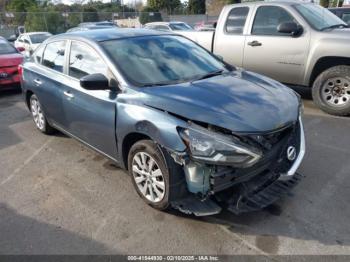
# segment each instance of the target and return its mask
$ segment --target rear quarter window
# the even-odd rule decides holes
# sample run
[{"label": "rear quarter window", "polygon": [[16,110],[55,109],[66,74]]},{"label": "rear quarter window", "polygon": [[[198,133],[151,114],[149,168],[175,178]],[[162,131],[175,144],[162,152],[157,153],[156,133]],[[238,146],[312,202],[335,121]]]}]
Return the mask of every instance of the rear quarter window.
[{"label": "rear quarter window", "polygon": [[225,29],[226,33],[231,34],[242,34],[245,24],[249,9],[248,7],[238,7],[231,9],[231,10],[228,15],[226,22]]},{"label": "rear quarter window", "polygon": [[45,48],[45,45],[40,45],[36,50],[34,54],[33,53],[34,60],[36,63],[40,64],[42,60],[43,53]]}]

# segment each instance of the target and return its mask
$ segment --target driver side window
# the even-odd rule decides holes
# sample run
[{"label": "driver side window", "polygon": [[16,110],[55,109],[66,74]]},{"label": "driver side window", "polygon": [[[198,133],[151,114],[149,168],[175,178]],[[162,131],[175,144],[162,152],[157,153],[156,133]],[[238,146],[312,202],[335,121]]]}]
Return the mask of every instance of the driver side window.
[{"label": "driver side window", "polygon": [[252,29],[252,35],[274,35],[279,36],[288,35],[288,34],[277,32],[277,28],[280,23],[289,22],[296,22],[296,20],[284,9],[280,7],[276,6],[262,6],[258,8],[256,13]]}]

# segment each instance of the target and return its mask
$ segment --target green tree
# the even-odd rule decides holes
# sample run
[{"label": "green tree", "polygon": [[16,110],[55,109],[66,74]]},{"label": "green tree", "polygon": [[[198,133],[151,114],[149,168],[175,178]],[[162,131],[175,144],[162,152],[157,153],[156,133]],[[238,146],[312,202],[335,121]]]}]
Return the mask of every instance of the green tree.
[{"label": "green tree", "polygon": [[36,6],[37,6],[37,4],[36,0],[11,0],[7,6],[6,7],[7,10],[17,12],[27,12],[29,8]]},{"label": "green tree", "polygon": [[205,14],[206,9],[205,8],[205,0],[189,0],[188,3],[188,13],[191,14]]},{"label": "green tree", "polygon": [[37,6],[33,6],[29,8],[28,7],[25,23],[25,27],[28,32],[35,31],[47,31],[48,29],[46,26],[46,22],[44,17],[44,13],[40,13],[39,14],[40,10]]},{"label": "green tree", "polygon": [[84,14],[83,15],[83,21],[86,22],[94,22],[99,21],[97,10],[92,6],[84,6],[83,9]]},{"label": "green tree", "polygon": [[320,0],[320,5],[327,8],[329,5],[329,0]]},{"label": "green tree", "polygon": [[141,24],[145,24],[151,22],[153,22],[162,21],[162,17],[160,13],[155,9],[147,6],[142,11],[140,15],[139,20]]},{"label": "green tree", "polygon": [[26,19],[26,13],[29,9],[34,8],[38,5],[37,4],[35,0],[12,0],[7,4],[6,9],[9,11],[16,12],[14,21],[16,25],[22,25],[25,23]]},{"label": "green tree", "polygon": [[147,0],[147,6],[159,11],[162,10],[166,10],[168,14],[172,14],[175,9],[181,7],[181,1],[179,0]]}]

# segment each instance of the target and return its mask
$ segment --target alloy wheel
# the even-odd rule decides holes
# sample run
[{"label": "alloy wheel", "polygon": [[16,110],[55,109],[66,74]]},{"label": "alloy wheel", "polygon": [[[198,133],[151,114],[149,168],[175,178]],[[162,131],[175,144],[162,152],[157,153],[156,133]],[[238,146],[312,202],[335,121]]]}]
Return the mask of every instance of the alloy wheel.
[{"label": "alloy wheel", "polygon": [[331,78],[326,81],[323,85],[321,89],[321,95],[324,102],[332,106],[343,106],[348,103],[350,102],[350,82],[347,78],[341,77],[337,77],[335,78]]},{"label": "alloy wheel", "polygon": [[139,190],[146,199],[153,203],[156,203],[162,201],[165,195],[165,180],[162,172],[157,163],[155,159],[148,154],[144,152],[139,152],[134,155],[132,162],[132,172],[134,180]]},{"label": "alloy wheel", "polygon": [[32,115],[35,123],[37,127],[41,130],[43,130],[45,127],[45,120],[44,115],[39,102],[36,97],[32,97],[30,100],[30,103]]}]

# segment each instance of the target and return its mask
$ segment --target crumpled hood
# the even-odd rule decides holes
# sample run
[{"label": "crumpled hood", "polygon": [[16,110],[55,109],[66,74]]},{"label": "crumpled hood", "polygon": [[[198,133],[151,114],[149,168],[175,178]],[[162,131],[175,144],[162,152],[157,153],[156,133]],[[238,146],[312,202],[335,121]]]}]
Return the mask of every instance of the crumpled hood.
[{"label": "crumpled hood", "polygon": [[139,91],[143,93],[142,100],[145,105],[167,111],[186,118],[190,120],[194,120],[214,125],[231,130],[235,132],[262,132],[274,130],[292,122],[297,120],[298,116],[299,100],[294,91],[271,79],[248,71],[235,71],[231,74],[218,76],[190,83],[156,87],[140,88]]}]

